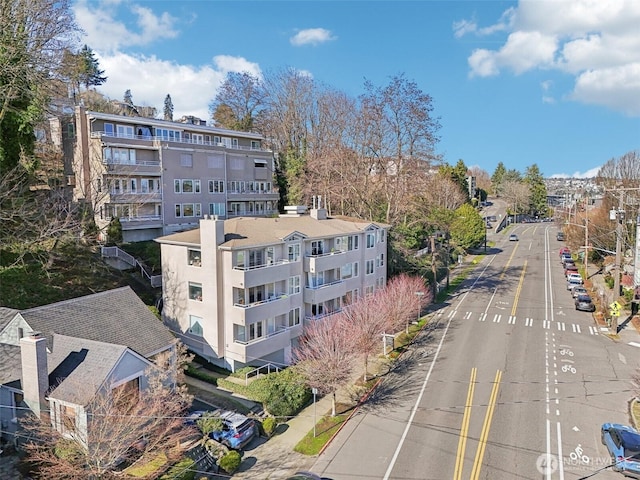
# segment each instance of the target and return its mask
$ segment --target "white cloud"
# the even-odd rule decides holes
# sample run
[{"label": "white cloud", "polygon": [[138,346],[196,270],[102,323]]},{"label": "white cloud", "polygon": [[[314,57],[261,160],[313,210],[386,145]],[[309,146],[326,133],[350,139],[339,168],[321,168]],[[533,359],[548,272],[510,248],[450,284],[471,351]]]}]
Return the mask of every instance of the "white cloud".
[{"label": "white cloud", "polygon": [[589,170],[582,172],[577,171],[572,174],[561,173],[557,174],[553,174],[550,178],[594,178],[598,173],[602,166],[598,166]]},{"label": "white cloud", "polygon": [[133,100],[136,105],[156,107],[161,114],[165,96],[170,93],[174,107],[174,119],[185,115],[194,115],[202,119],[209,119],[208,105],[215,96],[217,90],[229,71],[249,72],[257,75],[261,74],[257,65],[247,61],[246,59],[226,56],[218,56],[213,59],[213,64],[198,66],[182,65],[154,57],[135,56],[122,53],[98,57],[101,66],[109,77],[107,82],[97,90],[113,99],[122,99],[127,88],[132,91]]},{"label": "white cloud", "polygon": [[505,70],[520,74],[534,69],[555,70],[573,75],[575,79],[574,91],[565,97],[585,103],[601,105],[631,115],[640,115],[640,27],[640,3],[636,0],[581,0],[559,1],[520,0],[518,6],[506,10],[495,24],[482,28],[477,25],[475,19],[458,21],[454,25],[454,34],[457,38],[469,33],[485,35],[501,31],[510,31],[504,44],[496,49],[475,49],[468,58],[471,76],[485,77],[498,75]]},{"label": "white cloud", "polygon": [[543,92],[543,94],[542,99],[543,103],[553,104],[556,102],[555,98],[551,95],[548,93],[550,92],[553,85],[553,83],[550,79],[545,81],[541,82],[541,88]]},{"label": "white cloud", "polygon": [[[94,50],[104,52],[115,52],[127,46],[134,46],[147,45],[160,39],[177,37],[178,33],[175,27],[176,19],[165,12],[159,15],[154,14],[151,9],[137,4],[122,2],[118,0],[106,2],[88,2],[88,0],[79,0],[73,7],[74,14],[77,22],[85,33],[85,42]],[[133,30],[129,29],[123,22],[116,20],[116,16],[120,7],[128,9],[137,28]]]},{"label": "white cloud", "polygon": [[336,39],[336,37],[332,35],[331,31],[321,28],[312,28],[298,31],[294,36],[290,38],[290,43],[295,46],[301,46],[310,44],[314,46],[323,43]]}]

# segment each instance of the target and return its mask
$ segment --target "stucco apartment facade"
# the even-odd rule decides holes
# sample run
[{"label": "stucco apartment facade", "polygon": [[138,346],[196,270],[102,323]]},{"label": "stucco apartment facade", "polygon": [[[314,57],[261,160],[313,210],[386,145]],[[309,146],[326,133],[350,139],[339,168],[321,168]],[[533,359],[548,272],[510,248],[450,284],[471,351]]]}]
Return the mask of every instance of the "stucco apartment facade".
[{"label": "stucco apartment facade", "polygon": [[68,180],[73,187],[73,200],[89,204],[94,212],[97,225],[102,232],[113,218],[120,218],[124,242],[148,240],[174,232],[197,227],[200,219],[207,215],[216,215],[222,218],[241,216],[264,216],[277,212],[278,192],[273,183],[273,153],[262,146],[262,136],[253,133],[232,131],[208,126],[202,120],[187,116],[177,122],[88,111],[82,107],[76,107],[74,116],[75,132],[73,151],[73,177]]},{"label": "stucco apartment facade", "polygon": [[370,294],[386,285],[387,225],[346,218],[331,218],[323,208],[287,207],[288,213],[273,218],[243,217],[224,220],[214,216],[201,219],[199,228],[158,238],[162,253],[163,297],[163,319],[175,335],[194,351],[216,364],[234,370],[247,365],[261,366],[266,364],[287,365],[306,322],[318,321],[339,311],[360,296]]}]

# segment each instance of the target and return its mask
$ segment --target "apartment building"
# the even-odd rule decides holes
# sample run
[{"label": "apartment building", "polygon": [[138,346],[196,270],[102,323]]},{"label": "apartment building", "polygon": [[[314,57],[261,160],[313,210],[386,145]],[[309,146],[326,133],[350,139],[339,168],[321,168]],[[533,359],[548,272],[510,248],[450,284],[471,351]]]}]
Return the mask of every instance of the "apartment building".
[{"label": "apartment building", "polygon": [[360,296],[372,293],[386,284],[387,225],[345,218],[328,217],[326,210],[314,206],[308,213],[306,207],[287,207],[287,213],[273,218],[241,217],[224,220],[214,215],[201,219],[199,228],[155,239],[161,244],[163,285],[163,319],[175,335],[194,351],[216,364],[234,370],[247,365],[290,364],[292,350],[302,332],[304,324],[336,313]]},{"label": "apartment building", "polygon": [[262,146],[262,138],[258,134],[214,128],[194,117],[185,117],[177,122],[88,111],[82,107],[75,107],[75,137],[73,157],[73,200],[88,203],[93,209],[97,226],[102,232],[113,218],[118,218],[121,222],[124,241],[138,241],[151,239],[174,232],[197,227],[200,219],[207,215],[229,218],[239,216],[264,216],[277,213],[278,192],[273,183],[273,153]]}]

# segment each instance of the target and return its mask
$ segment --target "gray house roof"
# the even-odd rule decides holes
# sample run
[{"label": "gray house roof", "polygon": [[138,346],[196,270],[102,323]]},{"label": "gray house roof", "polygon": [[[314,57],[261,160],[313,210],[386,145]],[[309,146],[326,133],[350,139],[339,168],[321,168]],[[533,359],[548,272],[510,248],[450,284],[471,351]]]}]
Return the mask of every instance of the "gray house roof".
[{"label": "gray house roof", "polygon": [[167,328],[148,308],[129,286],[21,311],[20,314],[32,329],[41,333],[47,337],[48,345],[51,349],[54,333],[112,344],[125,346],[147,358],[167,348],[176,340]]},{"label": "gray house roof", "polygon": [[[230,248],[241,248],[250,246],[269,245],[280,243],[289,235],[296,232],[310,239],[352,234],[362,232],[369,227],[388,228],[390,225],[345,217],[329,217],[323,220],[318,220],[308,215],[282,215],[278,217],[238,217],[225,220],[224,224],[225,242],[220,246]],[[160,243],[169,243],[188,244],[196,246],[201,245],[200,228],[177,233],[155,239]]]},{"label": "gray house roof", "polygon": [[48,395],[53,398],[85,406],[96,394],[128,350],[125,346],[54,334],[54,351],[48,356],[49,380],[51,387]]},{"label": "gray house roof", "polygon": [[19,311],[15,309],[4,307],[0,307],[0,332],[4,329],[15,316]]},{"label": "gray house roof", "polygon": [[[0,385],[5,385],[20,379],[21,363],[21,350],[19,346],[0,343]],[[12,385],[18,389],[20,384]]]}]

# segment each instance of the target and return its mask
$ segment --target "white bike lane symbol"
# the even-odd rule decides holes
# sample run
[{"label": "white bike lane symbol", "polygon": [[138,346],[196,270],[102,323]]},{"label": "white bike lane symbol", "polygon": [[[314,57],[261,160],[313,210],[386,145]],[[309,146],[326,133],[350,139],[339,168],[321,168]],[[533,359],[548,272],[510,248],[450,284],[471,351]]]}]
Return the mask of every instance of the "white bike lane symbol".
[{"label": "white bike lane symbol", "polygon": [[569,348],[561,348],[559,351],[560,355],[564,356],[565,355],[566,355],[573,358],[574,354]]},{"label": "white bike lane symbol", "polygon": [[575,462],[580,461],[583,463],[588,464],[590,463],[590,458],[582,453],[585,453],[581,447],[581,444],[577,444],[579,445],[569,454],[569,458],[573,461]]}]

